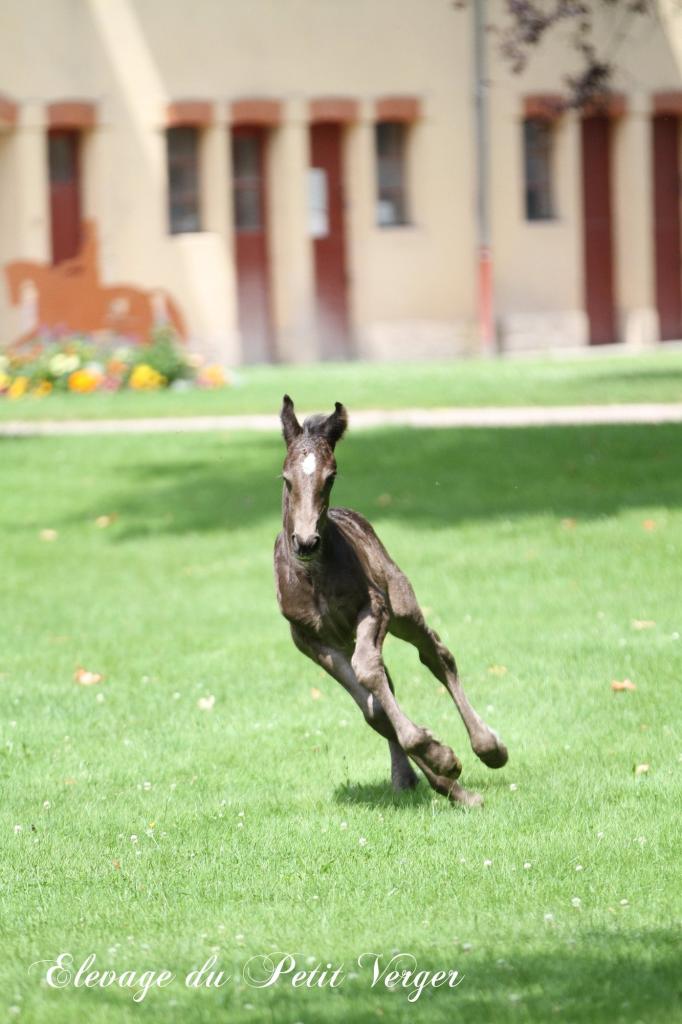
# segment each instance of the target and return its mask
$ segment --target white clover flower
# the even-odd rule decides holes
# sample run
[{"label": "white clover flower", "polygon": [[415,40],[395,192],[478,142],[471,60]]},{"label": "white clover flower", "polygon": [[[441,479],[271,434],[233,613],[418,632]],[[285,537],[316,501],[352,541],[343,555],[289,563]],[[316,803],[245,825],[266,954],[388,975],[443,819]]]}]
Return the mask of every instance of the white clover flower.
[{"label": "white clover flower", "polygon": [[544,914],[544,919],[546,922],[550,922],[554,921],[554,914],[550,912],[548,912]]},{"label": "white clover flower", "polygon": [[530,870],[532,866],[532,862],[526,861],[523,865],[524,870]]},{"label": "white clover flower", "polygon": [[485,859],[483,863],[484,867],[488,868],[492,866],[492,862],[493,863],[491,859]]},{"label": "white clover flower", "polygon": [[14,834],[18,834],[22,831],[23,827],[21,824],[15,824],[14,827]]},{"label": "white clover flower", "polygon": [[152,789],[152,783],[149,781],[144,781],[142,785],[143,790],[148,791]]},{"label": "white clover flower", "polygon": [[582,865],[581,864],[577,864],[575,867],[576,872],[580,872],[580,871],[584,870]]},{"label": "white clover flower", "polygon": [[576,908],[579,908],[581,905],[581,899],[578,897],[573,897],[571,900],[571,905]]},{"label": "white clover flower", "polygon": [[130,842],[134,845],[138,843],[138,836],[134,834],[130,836]]},{"label": "white clover flower", "polygon": [[340,824],[340,828],[343,829],[347,829],[348,826],[346,821],[342,821]]},{"label": "white clover flower", "polygon": [[360,846],[364,846],[367,844],[367,840],[364,836],[360,836],[358,840],[358,842]]},{"label": "white clover flower", "polygon": [[620,905],[624,907],[629,905],[629,900],[625,898],[620,900]]},{"label": "white clover flower", "polygon": [[519,786],[515,783],[511,783],[509,786],[510,791],[517,791],[518,787]]},{"label": "white clover flower", "polygon": [[45,800],[43,803],[43,809],[47,810],[50,809],[51,804],[49,800]]}]

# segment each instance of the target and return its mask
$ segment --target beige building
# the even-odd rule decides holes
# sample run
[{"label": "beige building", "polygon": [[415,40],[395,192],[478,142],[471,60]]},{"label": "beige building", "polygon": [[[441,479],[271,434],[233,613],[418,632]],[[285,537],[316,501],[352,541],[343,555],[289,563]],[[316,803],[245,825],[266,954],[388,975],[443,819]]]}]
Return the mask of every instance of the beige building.
[{"label": "beige building", "polygon": [[[40,333],[108,330],[142,338],[154,323],[170,320],[194,348],[228,365],[275,359],[446,357],[476,350],[479,344],[472,10],[457,11],[450,0],[3,0],[0,4],[0,283],[0,341],[8,343]],[[523,76],[511,76],[488,37],[491,231],[495,322],[500,347],[511,351],[621,341],[637,347],[682,336],[682,267],[680,255],[680,118],[682,114],[682,23],[662,19],[635,18],[624,35],[616,11],[599,28],[618,66],[613,93],[601,107],[578,115],[555,104],[565,76],[578,62],[566,36],[557,35],[535,55]],[[488,0],[489,19],[503,17],[503,0]]]}]

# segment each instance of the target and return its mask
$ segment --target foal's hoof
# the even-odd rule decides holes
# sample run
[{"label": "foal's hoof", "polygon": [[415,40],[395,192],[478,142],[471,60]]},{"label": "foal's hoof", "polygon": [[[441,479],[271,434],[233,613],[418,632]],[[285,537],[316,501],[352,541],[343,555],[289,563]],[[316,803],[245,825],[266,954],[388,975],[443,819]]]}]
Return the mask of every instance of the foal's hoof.
[{"label": "foal's hoof", "polygon": [[466,789],[457,783],[453,783],[448,793],[448,798],[452,803],[456,803],[470,808],[483,806],[483,797],[478,793],[474,791]]},{"label": "foal's hoof", "polygon": [[474,751],[481,761],[491,769],[495,769],[503,767],[508,762],[508,752],[506,747],[502,741],[493,733],[490,738],[483,743],[473,747]]},{"label": "foal's hoof", "polygon": [[418,784],[418,778],[408,764],[405,769],[399,772],[393,773],[391,779],[392,787],[395,792],[401,792],[414,789]]},{"label": "foal's hoof", "polygon": [[431,737],[424,743],[419,745],[414,751],[436,775],[455,781],[460,775],[462,770],[462,764],[450,748]]}]

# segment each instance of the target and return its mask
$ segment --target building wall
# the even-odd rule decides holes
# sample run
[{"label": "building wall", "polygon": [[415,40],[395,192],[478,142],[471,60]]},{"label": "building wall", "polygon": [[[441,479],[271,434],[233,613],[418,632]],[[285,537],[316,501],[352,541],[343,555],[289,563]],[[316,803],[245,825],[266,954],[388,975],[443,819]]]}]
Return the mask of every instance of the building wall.
[{"label": "building wall", "polygon": [[[310,100],[338,96],[356,101],[356,114],[343,128],[349,301],[354,354],[374,358],[446,356],[474,350],[477,346],[471,16],[445,0],[286,0],[5,0],[0,7],[0,93],[16,103],[16,124],[0,127],[0,266],[14,260],[49,261],[50,249],[46,132],[49,103],[85,99],[96,106],[95,124],[83,134],[83,214],[96,224],[102,281],[167,292],[181,308],[193,347],[230,365],[249,357],[239,331],[230,182],[229,128],[233,101],[269,97],[280,102],[280,121],[268,129],[270,283],[276,348],[279,358],[293,361],[317,358],[313,259],[307,208]],[[555,158],[558,217],[550,222],[529,223],[524,217],[521,125],[526,95],[557,92],[574,58],[559,38],[536,54],[522,77],[511,76],[491,50],[492,221],[496,318],[503,345],[509,349],[584,344],[587,338],[583,275],[579,116],[570,112],[557,120]],[[614,127],[614,202],[618,315],[622,339],[640,345],[657,339],[652,253],[650,112],[655,92],[680,89],[680,72],[662,27],[642,20],[618,48],[618,66],[633,69],[616,82],[629,108]],[[201,130],[202,232],[172,235],[168,231],[165,133],[170,104],[188,100],[209,101],[213,116]],[[408,163],[411,224],[384,229],[375,226],[375,102],[391,95],[416,99],[420,115],[409,128]],[[23,331],[27,313],[11,304],[5,281],[0,281],[0,333],[9,342]]]}]

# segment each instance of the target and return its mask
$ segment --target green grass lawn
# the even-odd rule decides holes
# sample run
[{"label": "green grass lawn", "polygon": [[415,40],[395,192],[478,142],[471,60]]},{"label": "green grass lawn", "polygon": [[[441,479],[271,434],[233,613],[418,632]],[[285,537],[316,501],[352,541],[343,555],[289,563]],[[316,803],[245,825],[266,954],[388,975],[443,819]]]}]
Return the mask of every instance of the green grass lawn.
[{"label": "green grass lawn", "polygon": [[[378,431],[350,437],[340,445],[336,501],[368,513],[394,556],[410,576],[431,622],[455,651],[470,699],[510,746],[509,766],[491,773],[474,758],[453,706],[410,649],[389,639],[385,652],[405,710],[453,746],[464,761],[463,783],[483,793],[486,806],[470,813],[450,806],[422,783],[414,793],[394,797],[388,785],[388,752],[340,687],[295,651],[275,604],[270,552],[278,524],[281,442],[274,436],[220,435],[1,440],[1,600],[0,1019],[65,1024],[153,1021],[166,1024],[370,1022],[652,1024],[680,1021],[680,879],[682,426],[499,431]],[[28,967],[66,951],[118,972],[168,968],[180,977],[137,1005],[126,990],[45,987],[45,966]],[[459,970],[465,978],[456,989],[426,990],[416,1005],[402,992],[370,988],[371,972],[354,961],[368,953],[411,952],[422,968]],[[250,956],[294,952],[301,967],[343,963],[347,977],[339,989],[249,988],[238,977]],[[219,991],[184,988],[183,975],[214,952],[233,979]],[[377,404],[353,367],[332,371],[355,386],[337,397]],[[105,674],[104,682],[86,688],[73,682],[77,665]],[[270,408],[287,374],[271,369],[268,397],[253,404]],[[301,382],[325,371],[295,371],[302,404],[313,404]],[[614,694],[610,682],[627,678],[637,690]],[[448,391],[432,377],[434,402],[445,402]],[[203,398],[229,410],[232,395]],[[103,529],[94,520],[103,515],[117,517]],[[522,381],[522,366],[502,367]],[[589,398],[599,390],[586,373]],[[213,695],[212,711],[197,705]]]},{"label": "green grass lawn", "polygon": [[205,391],[79,395],[57,394],[45,399],[25,398],[18,401],[0,400],[0,419],[53,419],[225,414],[251,412],[271,412],[279,408],[283,391],[288,389],[301,409],[311,409],[340,399],[351,408],[397,408],[412,406],[543,405],[628,402],[682,402],[682,351],[659,351],[643,356],[590,354],[579,358],[542,358],[493,361],[461,360],[438,363],[392,364],[363,363],[319,364],[307,366],[264,366],[238,369],[233,387],[215,392]]}]

